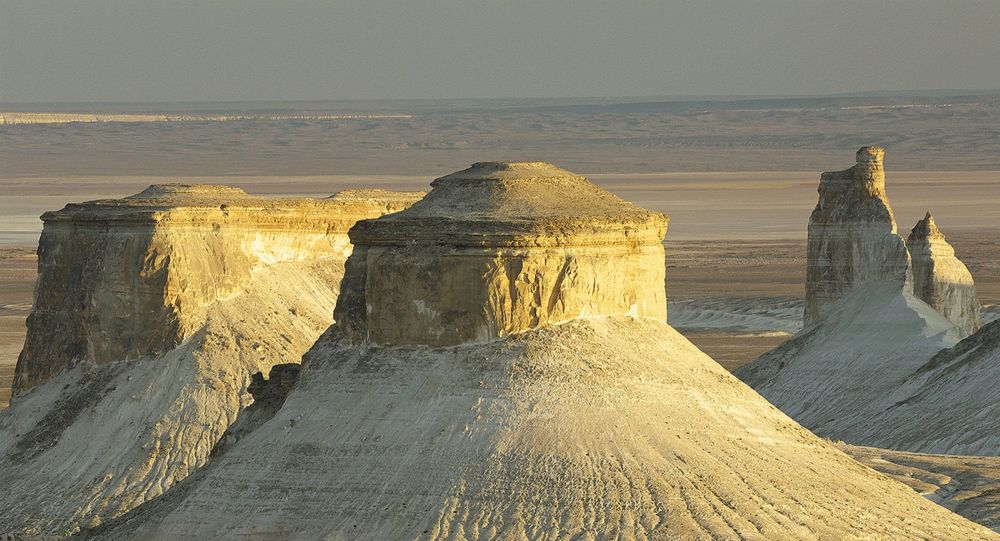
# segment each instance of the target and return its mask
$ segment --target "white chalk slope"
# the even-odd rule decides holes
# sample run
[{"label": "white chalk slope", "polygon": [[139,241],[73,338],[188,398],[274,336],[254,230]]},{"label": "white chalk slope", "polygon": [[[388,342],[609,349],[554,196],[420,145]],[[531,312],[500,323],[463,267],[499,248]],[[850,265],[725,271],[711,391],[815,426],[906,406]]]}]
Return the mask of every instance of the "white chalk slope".
[{"label": "white chalk slope", "polygon": [[[920,415],[898,408],[897,403],[919,392],[924,380],[913,376],[937,353],[956,344],[964,334],[932,308],[906,291],[897,282],[872,282],[861,285],[830,308],[823,318],[784,344],[734,373],[784,412],[821,436],[840,439],[855,444],[923,452],[959,452],[957,448],[942,448],[933,442],[938,436],[929,428],[927,415],[950,415],[944,402],[933,403]],[[955,401],[970,399],[966,391],[950,398]]]},{"label": "white chalk slope", "polygon": [[996,535],[929,502],[905,486],[859,465],[782,414],[664,323],[623,318],[579,320],[486,343],[439,347],[350,346],[333,327],[306,356],[300,381],[276,416],[214,461],[187,486],[141,508],[97,534],[102,539],[507,539],[511,540],[600,539],[994,539]]},{"label": "white chalk slope", "polygon": [[893,447],[929,453],[1000,456],[1000,387],[996,384],[1000,377],[1000,320],[987,325],[952,348],[940,352],[921,368],[902,386],[885,401],[887,406],[878,423],[885,426],[884,440],[897,443]]},{"label": "white chalk slope", "polygon": [[66,534],[97,525],[159,495],[206,463],[214,444],[251,399],[245,388],[251,374],[280,363],[297,362],[332,320],[332,310],[343,268],[339,260],[327,258],[309,262],[282,262],[256,269],[251,283],[242,294],[207,307],[207,323],[181,346],[159,357],[97,366],[77,366],[42,384],[0,414],[0,534]]}]

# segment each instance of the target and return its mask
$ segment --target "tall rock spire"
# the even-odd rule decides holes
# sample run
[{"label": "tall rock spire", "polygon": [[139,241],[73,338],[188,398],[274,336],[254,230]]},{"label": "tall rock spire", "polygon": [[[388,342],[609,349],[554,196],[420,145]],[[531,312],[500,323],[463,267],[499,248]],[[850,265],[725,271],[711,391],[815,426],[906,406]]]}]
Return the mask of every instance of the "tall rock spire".
[{"label": "tall rock spire", "polygon": [[842,171],[822,173],[820,182],[818,203],[810,218],[808,232],[805,324],[809,325],[822,315],[825,307],[836,301],[861,282],[891,280],[907,286],[909,280],[909,257],[902,237],[898,233],[893,213],[886,195],[883,163],[884,149],[876,146],[866,146],[858,150],[854,167]]}]

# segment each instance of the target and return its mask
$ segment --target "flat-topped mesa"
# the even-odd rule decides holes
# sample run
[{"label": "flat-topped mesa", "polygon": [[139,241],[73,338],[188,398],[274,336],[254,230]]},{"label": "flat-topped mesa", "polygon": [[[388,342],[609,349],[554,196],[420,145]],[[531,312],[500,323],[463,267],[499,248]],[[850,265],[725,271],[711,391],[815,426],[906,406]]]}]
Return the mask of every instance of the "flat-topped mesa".
[{"label": "flat-topped mesa", "polygon": [[452,345],[471,341],[482,341],[579,318],[622,315],[666,321],[663,243],[668,217],[635,206],[594,185],[585,178],[543,162],[484,162],[434,181],[427,196],[403,212],[357,223],[349,235],[356,249],[347,262],[342,290],[334,314],[340,328],[353,340],[392,344]]},{"label": "flat-topped mesa", "polygon": [[804,322],[809,325],[821,316],[825,307],[835,302],[860,283],[885,280],[896,281],[906,288],[909,283],[909,257],[903,239],[898,233],[893,213],[886,196],[883,163],[884,150],[880,147],[867,146],[860,149],[856,156],[856,165],[843,171],[822,173],[820,182],[818,203],[810,218],[808,232],[806,295]]},{"label": "flat-topped mesa", "polygon": [[64,209],[41,215],[44,225],[38,247],[38,279],[32,313],[28,316],[26,341],[15,370],[13,389],[19,395],[79,360],[103,363],[131,359],[172,349],[203,325],[208,306],[239,294],[257,267],[288,261],[306,262],[326,258],[341,266],[351,249],[347,232],[357,221],[401,210],[421,197],[421,193],[372,193],[368,191],[348,191],[327,199],[283,199],[252,196],[235,187],[193,184],[154,185],[131,197],[67,205]]},{"label": "flat-topped mesa", "polygon": [[981,306],[977,298],[973,277],[967,268],[955,255],[955,251],[938,228],[932,215],[929,211],[923,220],[918,221],[908,237],[907,245],[912,261],[913,288],[916,296],[934,308],[946,318],[970,335],[980,328],[981,324],[980,314]]}]

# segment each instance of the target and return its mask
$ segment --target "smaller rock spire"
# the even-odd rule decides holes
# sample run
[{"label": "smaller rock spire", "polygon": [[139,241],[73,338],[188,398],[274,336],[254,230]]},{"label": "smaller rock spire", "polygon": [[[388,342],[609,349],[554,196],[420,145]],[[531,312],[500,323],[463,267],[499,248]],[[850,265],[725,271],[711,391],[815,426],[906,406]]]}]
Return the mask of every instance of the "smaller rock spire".
[{"label": "smaller rock spire", "polygon": [[923,219],[918,221],[907,239],[911,242],[918,240],[932,239],[939,239],[944,240],[944,236],[938,228],[932,214],[928,211]]},{"label": "smaller rock spire", "polygon": [[965,332],[971,334],[981,327],[981,309],[976,293],[973,277],[964,264],[955,255],[955,251],[938,228],[931,213],[927,212],[923,220],[918,221],[908,237],[907,247],[912,259],[913,290],[915,295],[928,304]]}]

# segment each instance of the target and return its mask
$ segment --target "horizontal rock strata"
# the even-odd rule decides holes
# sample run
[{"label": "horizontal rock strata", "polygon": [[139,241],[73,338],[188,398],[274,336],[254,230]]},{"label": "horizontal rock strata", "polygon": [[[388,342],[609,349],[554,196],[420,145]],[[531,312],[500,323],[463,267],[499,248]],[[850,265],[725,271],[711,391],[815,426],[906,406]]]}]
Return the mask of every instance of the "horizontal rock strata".
[{"label": "horizontal rock strata", "polygon": [[486,162],[434,181],[429,195],[405,211],[375,220],[362,221],[349,233],[356,250],[347,263],[343,296],[335,316],[342,329],[356,340],[384,343],[441,345],[487,340],[582,317],[625,315],[666,321],[663,239],[667,226],[667,216],[641,209],[593,185],[587,179],[545,163]]},{"label": "horizontal rock strata", "polygon": [[76,361],[106,363],[166,352],[184,341],[205,323],[208,308],[215,302],[233,297],[245,288],[257,268],[283,261],[300,261],[335,258],[341,261],[351,252],[346,231],[359,220],[401,210],[420,195],[351,191],[329,199],[269,199],[250,196],[237,188],[208,185],[157,185],[129,198],[67,205],[63,210],[43,214],[44,227],[39,243],[39,271],[33,310],[27,319],[27,339],[17,364],[13,386],[15,395],[23,393]]}]

